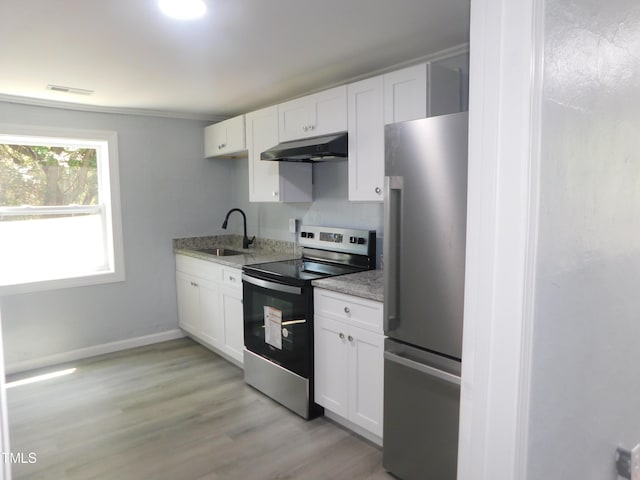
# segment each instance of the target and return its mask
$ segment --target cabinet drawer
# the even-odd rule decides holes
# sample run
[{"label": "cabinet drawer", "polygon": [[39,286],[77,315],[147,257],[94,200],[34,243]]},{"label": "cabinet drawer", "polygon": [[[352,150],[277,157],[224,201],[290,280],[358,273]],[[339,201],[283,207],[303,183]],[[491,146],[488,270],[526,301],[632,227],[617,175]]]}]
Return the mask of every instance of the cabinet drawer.
[{"label": "cabinet drawer", "polygon": [[328,315],[332,317],[374,332],[383,333],[383,303],[327,290],[316,288],[314,290],[314,306],[316,314],[324,315]]},{"label": "cabinet drawer", "polygon": [[212,262],[195,258],[185,255],[175,254],[176,262],[176,270],[182,272],[195,276],[217,282],[222,282],[222,275],[223,270],[221,266]]},{"label": "cabinet drawer", "polygon": [[229,268],[223,268],[223,283],[227,286],[234,287],[240,289],[242,288],[242,284],[241,271],[237,269]]}]

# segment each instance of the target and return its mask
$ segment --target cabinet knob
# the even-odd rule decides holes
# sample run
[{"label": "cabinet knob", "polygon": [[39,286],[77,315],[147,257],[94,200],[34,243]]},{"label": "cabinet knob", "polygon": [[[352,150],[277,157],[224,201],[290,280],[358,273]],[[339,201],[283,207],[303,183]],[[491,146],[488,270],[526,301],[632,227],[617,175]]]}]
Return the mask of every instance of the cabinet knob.
[{"label": "cabinet knob", "polygon": [[235,282],[236,282],[236,278],[232,276],[229,277],[230,281]]},{"label": "cabinet knob", "polygon": [[351,342],[353,342],[354,338],[350,335],[348,337],[348,341]]},{"label": "cabinet knob", "polygon": [[226,144],[222,143],[224,144],[219,144],[218,147],[218,149],[222,149],[222,148],[226,147]]},{"label": "cabinet knob", "polygon": [[346,338],[345,337],[345,336],[341,331],[339,334],[339,338],[342,339]]},{"label": "cabinet knob", "polygon": [[275,191],[272,193],[274,197],[278,197],[279,193],[280,192]]},{"label": "cabinet knob", "polygon": [[382,191],[380,187],[376,187],[375,189],[375,193],[380,194],[381,194],[381,190]]},{"label": "cabinet knob", "polygon": [[349,307],[344,307],[344,311],[346,314],[350,314],[350,310]]},{"label": "cabinet knob", "polygon": [[303,131],[306,131],[304,132],[308,131],[308,125],[307,127],[306,125],[302,127]]}]

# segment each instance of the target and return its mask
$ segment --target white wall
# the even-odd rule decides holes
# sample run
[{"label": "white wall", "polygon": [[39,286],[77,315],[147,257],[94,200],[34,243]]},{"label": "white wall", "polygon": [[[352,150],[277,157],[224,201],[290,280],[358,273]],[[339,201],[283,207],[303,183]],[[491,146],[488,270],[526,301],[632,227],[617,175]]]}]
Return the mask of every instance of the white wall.
[{"label": "white wall", "polygon": [[629,448],[640,442],[640,226],[640,64],[638,57],[640,50],[640,5],[637,0],[583,1],[545,0],[545,65],[543,86],[539,221],[529,429],[528,480],[574,479],[589,480],[615,479],[614,466],[615,448],[619,444]]},{"label": "white wall", "polygon": [[4,103],[0,103],[0,123],[7,123],[117,131],[118,135],[122,213],[126,282],[4,297],[0,299],[7,369],[42,358],[103,344],[170,331],[177,328],[177,316],[174,261],[171,240],[176,237],[218,234],[224,213],[231,206],[232,184],[235,175],[232,163],[203,160],[203,122],[198,121],[86,112]]}]

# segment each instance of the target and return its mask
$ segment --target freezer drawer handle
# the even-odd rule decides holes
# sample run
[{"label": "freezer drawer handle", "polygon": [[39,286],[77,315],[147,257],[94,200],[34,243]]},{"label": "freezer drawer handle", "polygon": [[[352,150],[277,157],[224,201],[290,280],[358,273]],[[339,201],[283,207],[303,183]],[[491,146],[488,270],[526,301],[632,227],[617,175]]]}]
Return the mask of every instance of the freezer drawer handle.
[{"label": "freezer drawer handle", "polygon": [[384,356],[385,359],[390,361],[413,369],[438,378],[452,384],[459,385],[461,384],[461,377],[448,373],[418,362],[409,359],[387,351],[385,351]]}]

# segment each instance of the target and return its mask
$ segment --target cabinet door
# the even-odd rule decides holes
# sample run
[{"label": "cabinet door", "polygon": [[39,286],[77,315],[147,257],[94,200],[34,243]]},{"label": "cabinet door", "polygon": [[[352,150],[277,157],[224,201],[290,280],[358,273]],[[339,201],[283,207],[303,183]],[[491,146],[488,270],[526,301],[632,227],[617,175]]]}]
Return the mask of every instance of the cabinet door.
[{"label": "cabinet door", "polygon": [[218,123],[208,126],[204,128],[204,152],[206,158],[213,157],[219,154],[223,144],[226,142],[226,128]]},{"label": "cabinet door", "polygon": [[347,131],[347,91],[345,85],[280,104],[278,108],[279,116],[279,138],[280,142],[312,137],[326,134]]},{"label": "cabinet door", "polygon": [[280,187],[279,168],[280,162],[268,161],[260,161],[260,153],[278,144],[278,106],[272,106],[246,115],[247,139],[249,166],[249,200],[253,202],[280,202]]},{"label": "cabinet door", "polygon": [[245,133],[245,119],[244,114],[209,126],[204,129],[204,145],[205,157],[223,156],[228,154],[235,153],[245,150],[246,146]]},{"label": "cabinet door", "polygon": [[176,275],[177,299],[179,327],[195,335],[200,329],[199,290],[197,284],[193,277],[178,271]]},{"label": "cabinet door", "polygon": [[379,76],[348,85],[348,124],[349,146],[348,154],[349,188],[349,201],[383,201],[384,163],[384,110],[383,77]]},{"label": "cabinet door", "polygon": [[241,115],[225,121],[226,125],[226,140],[224,148],[224,153],[233,153],[242,151],[246,149],[245,122],[245,115]]},{"label": "cabinet door", "polygon": [[384,336],[354,327],[351,327],[348,338],[349,360],[348,384],[349,394],[349,407],[348,418],[353,422],[377,435],[382,437],[383,403],[384,347]]},{"label": "cabinet door", "polygon": [[314,316],[314,361],[315,383],[315,402],[346,418],[348,414],[348,400],[347,375],[348,355],[347,340],[348,334],[345,324],[318,315]]},{"label": "cabinet door", "polygon": [[427,117],[427,64],[421,64],[389,73],[384,75],[385,124],[389,124]]},{"label": "cabinet door", "polygon": [[308,97],[304,97],[283,103],[278,106],[279,126],[279,141],[281,142],[304,138],[309,136],[309,127],[312,122],[313,109],[312,104]]},{"label": "cabinet door", "polygon": [[222,295],[222,312],[224,324],[224,351],[238,362],[243,363],[244,333],[242,294],[242,290],[228,287],[224,287]]},{"label": "cabinet door", "polygon": [[347,131],[348,125],[347,116],[347,86],[343,85],[313,95],[312,110],[312,124],[307,136],[316,136]]},{"label": "cabinet door", "polygon": [[249,156],[249,201],[254,202],[310,202],[312,198],[312,165],[305,163],[286,163],[260,160],[260,153],[278,144],[278,106],[272,106],[246,115],[247,139],[247,145]]},{"label": "cabinet door", "polygon": [[199,290],[200,322],[200,327],[199,331],[202,339],[217,348],[222,348],[224,344],[224,324],[222,318],[220,305],[221,299],[220,286],[216,283],[198,278],[197,283]]}]

